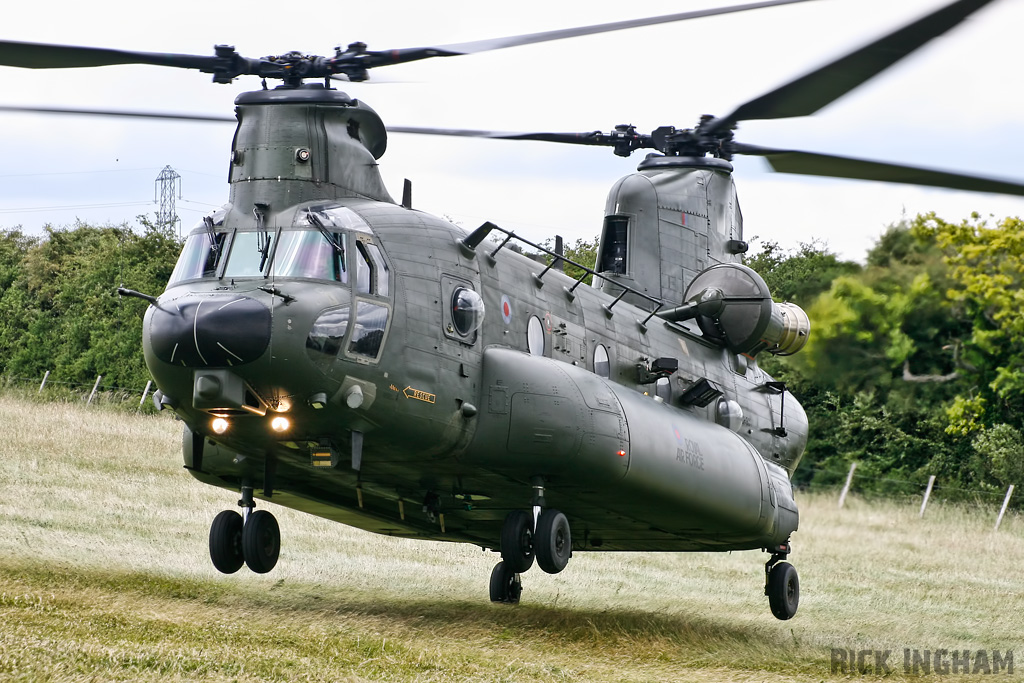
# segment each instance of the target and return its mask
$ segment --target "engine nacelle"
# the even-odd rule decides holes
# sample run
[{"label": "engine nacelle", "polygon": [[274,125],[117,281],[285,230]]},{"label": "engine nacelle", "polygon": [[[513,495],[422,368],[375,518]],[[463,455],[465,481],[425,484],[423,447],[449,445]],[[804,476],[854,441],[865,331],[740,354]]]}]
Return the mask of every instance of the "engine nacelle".
[{"label": "engine nacelle", "polygon": [[684,296],[688,304],[662,316],[678,318],[695,317],[704,335],[721,343],[732,352],[755,356],[763,350],[778,355],[791,355],[803,348],[809,336],[810,324],[807,314],[794,303],[777,303],[773,301],[768,287],[760,275],[748,267],[740,264],[727,263],[713,266],[701,272],[691,283]]}]

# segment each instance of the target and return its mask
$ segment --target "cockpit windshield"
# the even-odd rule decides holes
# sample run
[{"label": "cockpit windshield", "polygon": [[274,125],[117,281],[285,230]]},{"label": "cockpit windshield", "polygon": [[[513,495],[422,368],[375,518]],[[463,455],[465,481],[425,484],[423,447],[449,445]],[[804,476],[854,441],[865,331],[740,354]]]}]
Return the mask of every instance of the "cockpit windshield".
[{"label": "cockpit windshield", "polygon": [[282,231],[277,247],[271,274],[280,277],[289,277],[331,280],[344,283],[348,281],[345,259],[345,249],[346,236],[342,233],[323,233],[313,230],[300,230],[298,231]]},{"label": "cockpit windshield", "polygon": [[273,243],[274,234],[267,231],[255,231],[247,232],[237,231],[231,242],[230,251],[224,273],[224,277],[257,277],[262,275],[269,260]]},{"label": "cockpit windshield", "polygon": [[379,248],[373,242],[373,232],[361,216],[349,208],[332,204],[320,204],[302,208],[295,212],[291,226],[263,228],[260,221],[256,229],[246,228],[223,231],[224,211],[201,222],[189,235],[168,286],[189,280],[222,277],[233,278],[271,277],[325,280],[348,284],[350,268],[358,269],[359,292],[386,296],[388,291],[388,270]]},{"label": "cockpit windshield", "polygon": [[224,246],[226,234],[222,232],[218,233],[203,232],[194,233],[187,238],[185,245],[169,281],[169,286],[181,281],[206,277],[214,277]]}]

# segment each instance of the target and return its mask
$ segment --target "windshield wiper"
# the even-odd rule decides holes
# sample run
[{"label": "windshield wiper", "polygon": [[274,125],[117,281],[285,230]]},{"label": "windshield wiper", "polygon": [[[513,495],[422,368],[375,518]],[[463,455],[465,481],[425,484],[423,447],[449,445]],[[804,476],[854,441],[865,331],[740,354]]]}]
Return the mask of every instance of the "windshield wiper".
[{"label": "windshield wiper", "polygon": [[271,244],[271,240],[268,232],[265,228],[265,210],[268,205],[256,203],[253,209],[253,213],[256,219],[258,235],[258,247],[261,257],[259,272],[263,272],[268,258]]},{"label": "windshield wiper", "polygon": [[205,216],[203,219],[207,232],[208,238],[210,242],[210,248],[213,253],[213,262],[210,270],[216,271],[221,254],[220,243],[217,238],[217,234],[212,216]]},{"label": "windshield wiper", "polygon": [[346,272],[345,263],[345,250],[339,233],[329,231],[323,223],[319,216],[312,212],[307,212],[307,219],[322,235],[326,240],[340,256],[341,269],[344,274]]}]

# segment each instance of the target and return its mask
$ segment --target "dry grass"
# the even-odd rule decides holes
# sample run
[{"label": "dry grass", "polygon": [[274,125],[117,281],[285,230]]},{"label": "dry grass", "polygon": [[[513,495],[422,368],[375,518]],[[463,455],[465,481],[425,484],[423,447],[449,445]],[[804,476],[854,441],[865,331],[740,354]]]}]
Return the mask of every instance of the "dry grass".
[{"label": "dry grass", "polygon": [[996,510],[932,505],[922,521],[913,507],[853,499],[839,512],[834,497],[804,496],[801,501],[804,525],[794,539],[803,588],[800,612],[790,623],[773,619],[761,590],[763,554],[578,554],[560,576],[533,571],[524,577],[524,603],[515,608],[487,602],[487,579],[496,556],[471,547],[383,538],[275,507],[285,539],[280,564],[270,575],[218,575],[205,555],[209,521],[220,510],[232,506],[238,496],[197,483],[180,467],[180,425],[164,416],[129,416],[72,404],[38,404],[0,395],[0,680],[145,680],[645,681],[690,680],[750,681],[819,680],[840,677],[829,673],[830,648],[892,650],[893,679],[902,680],[902,648],[1020,651],[1023,601],[1017,576],[1024,557],[1024,522],[1012,515],[993,533]]}]

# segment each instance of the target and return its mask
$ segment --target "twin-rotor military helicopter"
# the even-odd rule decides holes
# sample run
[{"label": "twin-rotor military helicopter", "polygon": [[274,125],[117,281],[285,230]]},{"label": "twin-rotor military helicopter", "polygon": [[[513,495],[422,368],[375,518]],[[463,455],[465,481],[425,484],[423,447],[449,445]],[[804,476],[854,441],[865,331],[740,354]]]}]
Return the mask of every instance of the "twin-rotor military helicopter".
[{"label": "twin-rotor military helicopter", "polygon": [[[738,153],[765,157],[776,171],[908,183],[1021,195],[1024,185],[933,170],[740,143],[733,134],[739,121],[811,115],[990,2],[960,0],[741,106],[725,117],[704,117],[694,128],[661,127],[647,135],[625,125],[606,133],[522,133],[386,127],[370,107],[333,88],[332,79],[365,80],[370,68],[803,1],[773,1],[458,45],[375,52],[356,42],[326,58],[293,53],[250,60],[221,45],[211,57],[0,41],[0,65],[29,68],[146,64],[201,70],[221,84],[248,74],[264,78],[263,89],[237,96],[228,203],[191,231],[165,291],[158,297],[120,290],[147,300],[143,345],[159,408],[171,408],[184,422],[184,467],[201,482],[240,492],[242,513],[226,509],[213,520],[208,541],[217,570],[269,572],[279,560],[280,530],[272,513],[254,507],[262,499],[381,534],[475,544],[502,554],[489,579],[491,601],[518,603],[522,575],[536,562],[545,573],[561,572],[575,551],[715,551],[761,549],[769,554],[764,589],[775,617],[790,619],[799,607],[799,576],[787,558],[799,520],[790,480],[808,441],[808,421],[797,399],[757,365],[758,353],[796,354],[808,339],[809,319],[796,305],[774,302],[764,280],[740,262],[747,249],[730,161]],[[591,286],[560,272],[564,258],[488,222],[469,232],[392,199],[377,172],[389,131],[611,146],[622,157],[644,148],[655,151],[609,193]],[[546,266],[509,248],[516,240],[550,257]],[[129,116],[149,113],[35,108],[40,111]]]}]

